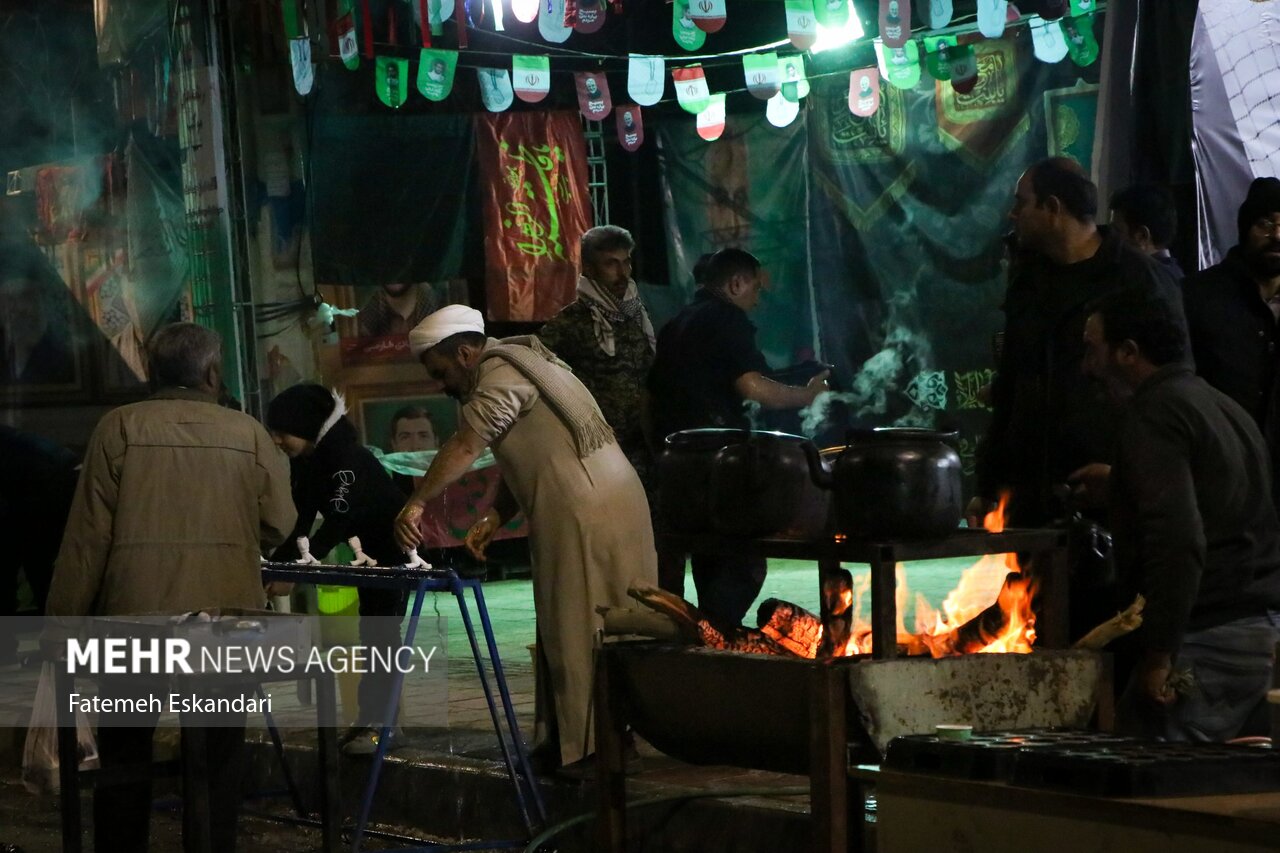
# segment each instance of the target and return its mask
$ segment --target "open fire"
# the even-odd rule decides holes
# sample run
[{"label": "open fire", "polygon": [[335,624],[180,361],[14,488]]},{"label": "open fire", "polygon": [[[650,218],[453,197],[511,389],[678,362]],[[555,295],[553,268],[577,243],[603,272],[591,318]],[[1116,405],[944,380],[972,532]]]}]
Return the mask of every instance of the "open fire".
[{"label": "open fire", "polygon": [[[896,566],[897,643],[900,653],[938,658],[973,653],[1030,653],[1036,640],[1034,604],[1036,582],[1021,570],[1014,553],[984,556],[963,571],[956,587],[946,596],[939,609],[934,609],[919,593],[915,594],[915,631],[907,632],[902,617],[912,596],[903,564]],[[687,641],[711,648],[816,659],[822,646],[824,630],[820,617],[797,605],[771,598],[760,607],[757,628],[714,626],[689,602],[658,589],[631,589],[631,595],[649,607],[671,618]],[[848,639],[831,651],[835,657],[872,653],[872,628],[863,611],[869,608],[870,572],[855,576],[843,570],[824,579],[822,594],[830,614],[849,627]],[[1008,498],[1004,495],[996,508],[983,519],[986,531],[1003,532]]]},{"label": "open fire", "polygon": [[[915,631],[907,632],[903,622],[903,614],[911,597],[904,565],[897,565],[898,644],[909,654],[928,654],[935,657],[974,653],[1030,653],[1035,641],[1034,580],[1022,574],[1015,554],[985,555],[963,571],[957,585],[936,610],[920,593],[915,594]],[[860,574],[840,597],[852,610],[852,632],[841,653],[847,655],[871,653],[871,626],[862,613],[870,582],[869,574]],[[1005,525],[1007,498],[1006,494],[984,520],[984,528],[991,532],[1003,532]]]}]

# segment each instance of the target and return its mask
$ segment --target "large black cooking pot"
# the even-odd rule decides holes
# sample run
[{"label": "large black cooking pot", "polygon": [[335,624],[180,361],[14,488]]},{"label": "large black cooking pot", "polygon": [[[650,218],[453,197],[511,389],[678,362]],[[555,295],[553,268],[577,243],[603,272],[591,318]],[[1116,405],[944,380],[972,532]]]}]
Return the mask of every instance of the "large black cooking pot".
[{"label": "large black cooking pot", "polygon": [[759,538],[775,536],[814,538],[827,533],[830,497],[818,484],[826,472],[815,446],[804,437],[775,432],[716,429],[698,429],[668,435],[661,463],[661,516],[670,531],[690,533],[714,532],[726,536]]},{"label": "large black cooking pot", "polygon": [[948,535],[958,527],[963,510],[960,457],[947,441],[955,439],[955,433],[913,428],[881,428],[849,431],[847,444],[833,461],[829,475],[821,468],[813,468],[816,480],[834,492],[834,514],[837,531],[858,538],[887,539],[936,538]]}]

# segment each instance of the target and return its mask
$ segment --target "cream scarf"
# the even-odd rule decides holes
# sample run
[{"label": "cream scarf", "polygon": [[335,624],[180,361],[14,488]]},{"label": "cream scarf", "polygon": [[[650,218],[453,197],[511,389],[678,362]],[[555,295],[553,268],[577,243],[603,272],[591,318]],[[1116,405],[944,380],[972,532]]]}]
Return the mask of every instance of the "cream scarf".
[{"label": "cream scarf", "polygon": [[629,281],[620,301],[586,276],[579,276],[577,288],[579,298],[583,300],[591,315],[595,339],[605,354],[610,357],[616,356],[615,325],[639,319],[650,348],[650,352],[656,352],[656,342],[654,330],[647,312],[638,296],[638,289],[633,279]]},{"label": "cream scarf", "polygon": [[[501,339],[489,339],[480,359],[501,358],[516,368],[532,383],[570,431],[580,458],[586,458],[600,448],[615,440],[612,429],[605,420],[593,397],[573,375],[569,367],[561,361],[534,336],[520,336]],[[553,369],[553,365],[562,368],[564,372]]]}]

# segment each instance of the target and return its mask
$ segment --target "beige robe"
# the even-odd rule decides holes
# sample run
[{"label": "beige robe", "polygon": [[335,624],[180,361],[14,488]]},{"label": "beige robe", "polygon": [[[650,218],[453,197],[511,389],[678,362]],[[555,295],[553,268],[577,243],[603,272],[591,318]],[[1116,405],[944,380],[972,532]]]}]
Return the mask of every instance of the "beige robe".
[{"label": "beige robe", "polygon": [[[534,599],[541,648],[549,668],[562,761],[568,765],[594,752],[591,708],[594,638],[602,626],[596,605],[626,606],[626,589],[634,580],[656,585],[656,555],[646,496],[638,477],[616,443],[610,442],[584,459],[578,457],[570,431],[519,370],[500,358],[489,358],[478,367],[477,386],[465,402],[461,413],[467,424],[491,445],[508,485],[529,521]],[[539,701],[538,740],[547,732],[543,703]],[[584,394],[590,393],[566,371],[569,382]]]}]

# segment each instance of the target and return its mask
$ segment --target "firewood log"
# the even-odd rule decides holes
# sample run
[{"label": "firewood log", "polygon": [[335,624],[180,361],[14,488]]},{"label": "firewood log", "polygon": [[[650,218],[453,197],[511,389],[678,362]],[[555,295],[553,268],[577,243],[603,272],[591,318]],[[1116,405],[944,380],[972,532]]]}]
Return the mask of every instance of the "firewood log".
[{"label": "firewood log", "polygon": [[1008,573],[996,601],[968,621],[952,631],[945,634],[920,637],[935,657],[976,652],[990,643],[992,637],[998,635],[1008,618],[1011,583],[1023,583],[1023,576],[1018,573]]},{"label": "firewood log", "polygon": [[603,619],[603,628],[606,635],[614,636],[623,635],[635,635],[671,641],[679,641],[685,638],[679,626],[669,615],[649,610],[644,611],[627,608],[601,606],[596,609]]},{"label": "firewood log", "polygon": [[714,625],[694,606],[682,598],[660,589],[646,586],[631,586],[627,594],[646,606],[672,618],[687,642],[715,649],[784,656],[794,656],[792,652],[758,630],[734,626],[723,627]]},{"label": "firewood log", "polygon": [[809,658],[816,657],[823,631],[820,619],[814,614],[795,604],[771,598],[762,603],[757,612],[757,624],[764,635],[769,637],[798,656]]},{"label": "firewood log", "polygon": [[1074,644],[1074,648],[1100,650],[1116,639],[1137,629],[1143,622],[1142,612],[1145,605],[1145,598],[1139,594],[1128,608],[1091,630]]}]

